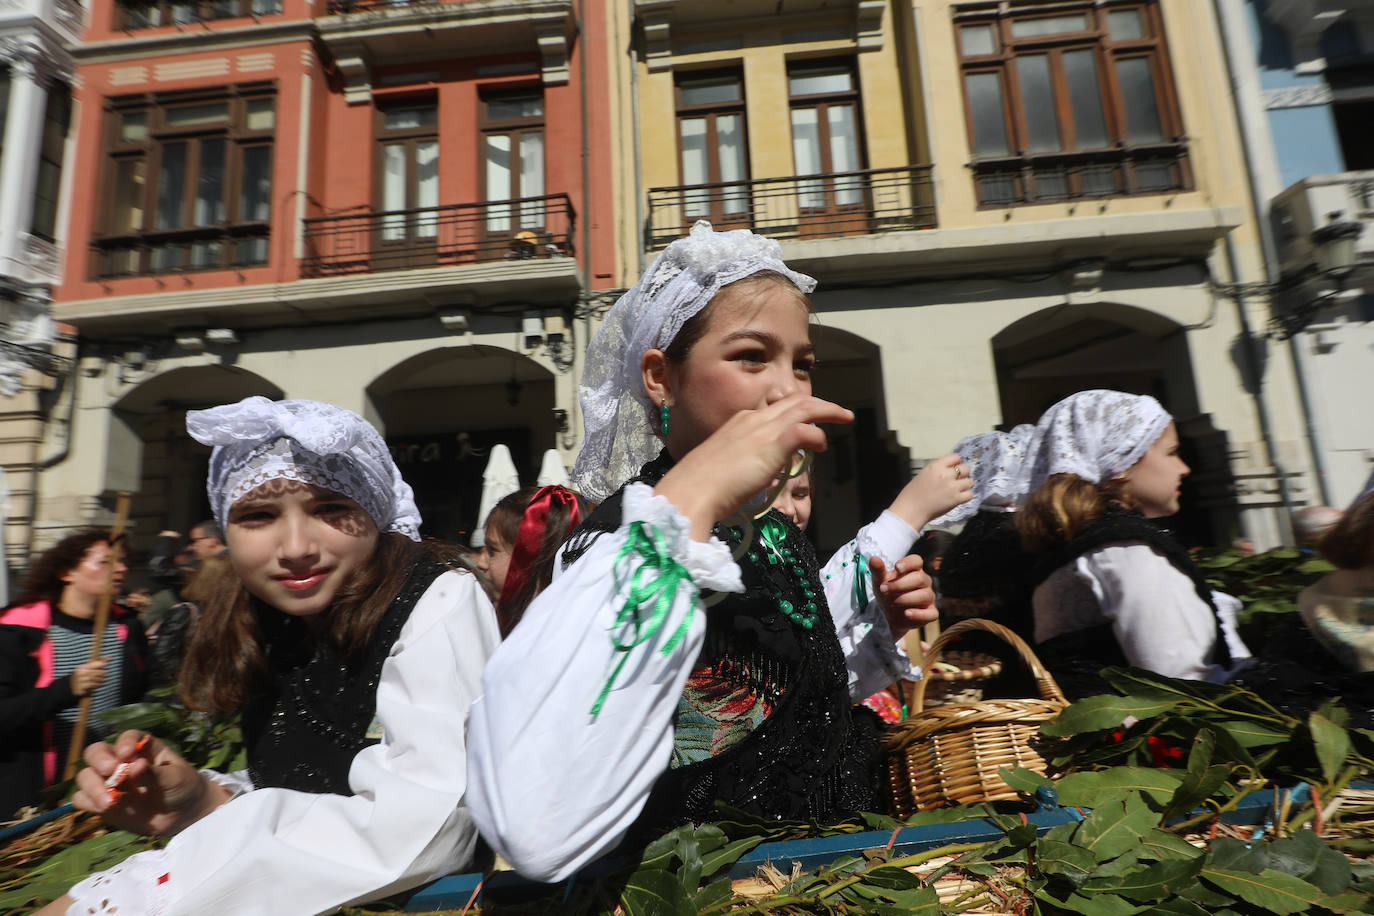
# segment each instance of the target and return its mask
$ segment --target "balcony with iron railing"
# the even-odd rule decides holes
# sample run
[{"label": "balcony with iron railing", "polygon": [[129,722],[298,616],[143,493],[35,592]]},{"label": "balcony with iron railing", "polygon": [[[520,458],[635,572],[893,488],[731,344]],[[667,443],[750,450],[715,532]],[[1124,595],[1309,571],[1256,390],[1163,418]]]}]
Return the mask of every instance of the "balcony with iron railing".
[{"label": "balcony with iron railing", "polygon": [[305,219],[305,254],[301,266],[302,277],[313,278],[383,271],[409,270],[480,263],[568,258],[572,257],[575,215],[570,199],[565,193],[503,201],[455,204],[434,207],[354,213]]},{"label": "balcony with iron railing", "polygon": [[709,219],[718,230],[745,227],[779,240],[808,240],[935,228],[936,220],[930,165],[911,165],[905,167],[655,188],[648,191],[649,214],[645,240],[648,249],[660,248],[685,233],[697,219]]},{"label": "balcony with iron railing", "polygon": [[971,164],[980,207],[998,207],[1089,198],[1100,198],[1182,191],[1190,187],[1186,145],[1182,143],[1163,143],[1085,152],[1039,154],[976,160]]},{"label": "balcony with iron railing", "polygon": [[179,26],[225,19],[277,16],[282,13],[282,0],[117,0],[115,24],[117,28],[127,30],[149,29],[164,26]]}]

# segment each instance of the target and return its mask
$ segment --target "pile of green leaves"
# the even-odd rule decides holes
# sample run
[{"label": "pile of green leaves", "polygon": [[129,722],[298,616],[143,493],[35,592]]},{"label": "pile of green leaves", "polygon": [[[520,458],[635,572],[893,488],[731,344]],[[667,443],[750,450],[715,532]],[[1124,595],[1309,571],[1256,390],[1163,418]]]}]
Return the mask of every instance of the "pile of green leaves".
[{"label": "pile of green leaves", "polygon": [[1194,552],[1194,559],[1213,588],[1235,596],[1241,600],[1243,609],[1238,616],[1243,636],[1250,646],[1263,645],[1288,614],[1297,610],[1297,595],[1301,590],[1335,569],[1333,565],[1316,555],[1287,546],[1252,555],[1233,549],[1202,549]]},{"label": "pile of green leaves", "polygon": [[[18,916],[42,907],[91,873],[112,867],[132,854],[161,845],[163,840],[96,826],[98,822],[84,815],[71,815],[0,848],[0,911]],[[232,771],[247,766],[238,722],[215,722],[203,714],[193,712],[173,701],[169,690],[153,691],[151,701],[108,710],[98,716],[116,735],[127,729],[149,730],[197,767]],[[46,794],[48,808],[57,807],[74,792],[74,783],[69,781],[51,788]]]}]

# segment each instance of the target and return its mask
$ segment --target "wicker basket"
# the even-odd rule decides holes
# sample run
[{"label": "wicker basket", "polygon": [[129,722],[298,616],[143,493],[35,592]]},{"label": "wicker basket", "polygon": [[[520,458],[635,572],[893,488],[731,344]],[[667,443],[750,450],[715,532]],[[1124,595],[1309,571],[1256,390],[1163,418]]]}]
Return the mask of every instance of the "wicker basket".
[{"label": "wicker basket", "polygon": [[[940,659],[942,663],[955,666],[957,671],[938,666],[923,669],[929,681],[924,698],[924,709],[951,703],[968,703],[982,700],[987,683],[1001,672],[1003,665],[1002,661],[994,655],[968,650],[951,650],[943,653]],[[910,683],[907,699],[908,705],[912,705],[919,682]]]},{"label": "wicker basket", "polygon": [[989,801],[1018,799],[1019,795],[998,776],[999,768],[1021,766],[1043,774],[1046,761],[1029,745],[1040,724],[1058,714],[1068,704],[1065,696],[1031,650],[1014,632],[990,620],[970,619],[955,624],[938,637],[924,659],[925,669],[940,657],[947,643],[967,630],[982,630],[1000,637],[1016,649],[1038,683],[1041,699],[1001,700],[949,704],[925,709],[926,679],[917,683],[909,719],[887,731],[882,744],[887,754],[888,795],[892,812],[901,818],[920,810]]}]

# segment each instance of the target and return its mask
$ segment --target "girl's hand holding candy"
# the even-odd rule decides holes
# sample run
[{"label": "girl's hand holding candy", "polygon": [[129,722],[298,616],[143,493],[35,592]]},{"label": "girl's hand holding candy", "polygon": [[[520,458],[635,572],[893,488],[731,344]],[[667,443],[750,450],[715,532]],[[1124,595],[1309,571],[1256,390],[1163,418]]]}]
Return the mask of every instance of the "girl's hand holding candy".
[{"label": "girl's hand holding candy", "polygon": [[175,834],[228,800],[229,791],[206,780],[194,767],[156,738],[146,733],[131,730],[122,733],[114,743],[97,743],[87,746],[84,755],[87,766],[77,774],[78,790],[71,801],[77,808],[99,814],[108,823],[120,828],[146,834]]}]

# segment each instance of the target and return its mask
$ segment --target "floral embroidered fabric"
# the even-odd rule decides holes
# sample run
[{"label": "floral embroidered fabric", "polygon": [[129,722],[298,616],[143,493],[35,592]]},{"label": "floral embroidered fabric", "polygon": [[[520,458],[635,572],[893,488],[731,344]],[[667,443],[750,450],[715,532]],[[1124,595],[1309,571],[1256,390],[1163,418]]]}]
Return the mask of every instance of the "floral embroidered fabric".
[{"label": "floral embroidered fabric", "polygon": [[602,502],[657,454],[661,444],[655,435],[658,406],[650,403],[642,385],[640,362],[649,349],[667,349],[687,321],[703,309],[723,286],[763,271],[774,271],[790,279],[804,294],[815,289],[815,280],[784,265],[779,243],[743,229],[717,233],[702,219],[693,226],[688,236],[675,241],[657,256],[639,282],[616,302],[589,343],[579,393],[585,428],[584,442],[572,473],[577,490],[592,502]]},{"label": "floral embroidered fabric", "polygon": [[1101,483],[1115,478],[1130,468],[1142,457],[1171,421],[1170,415],[1154,397],[1100,389],[1079,392],[1060,401],[1047,410],[1036,425],[1035,454],[1030,473],[1029,488],[1033,489],[1051,475],[1068,472],[1092,483]]},{"label": "floral embroidered fabric", "polygon": [[229,510],[235,502],[265,482],[276,479],[294,480],[331,490],[356,501],[383,530],[394,530],[418,542],[420,518],[410,486],[403,480],[382,437],[372,425],[353,412],[325,403],[306,400],[273,401],[257,395],[236,403],[187,413],[187,432],[200,443],[213,446],[206,487],[218,525],[225,527]]}]

